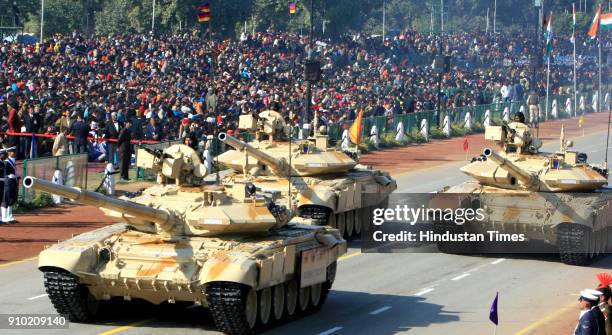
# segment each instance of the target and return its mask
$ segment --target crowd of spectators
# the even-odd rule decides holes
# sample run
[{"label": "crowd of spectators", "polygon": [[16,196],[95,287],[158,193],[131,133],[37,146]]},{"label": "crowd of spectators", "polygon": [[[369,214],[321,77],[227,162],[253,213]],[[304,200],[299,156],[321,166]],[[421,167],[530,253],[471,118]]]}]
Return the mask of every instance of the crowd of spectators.
[{"label": "crowd of spectators", "polygon": [[[135,140],[163,141],[187,138],[194,147],[219,131],[235,132],[239,114],[260,112],[274,103],[286,115],[298,123],[305,108],[306,84],[303,79],[302,66],[309,51],[307,38],[289,32],[262,32],[232,40],[211,40],[200,36],[195,31],[165,36],[142,35],[84,36],[74,32],[71,36],[55,36],[39,44],[0,43],[0,132],[47,134],[39,138],[0,135],[2,146],[18,145],[21,158],[34,156],[57,155],[73,152],[88,152],[91,159],[116,161],[116,140],[126,120],[132,120],[131,137]],[[443,108],[456,108],[502,101],[522,100],[529,89],[530,68],[526,65],[531,49],[530,37],[519,34],[462,33],[447,35],[435,35],[406,31],[384,41],[379,38],[354,35],[316,41],[313,51],[322,62],[323,80],[314,85],[312,102],[322,124],[351,121],[362,107],[367,116],[409,113],[435,109],[438,100],[437,77],[431,60],[440,51],[454,57],[451,71],[443,75],[440,99]],[[551,93],[557,93],[573,79],[573,68],[562,62],[572,48],[564,36],[556,39],[555,60],[551,68]],[[596,77],[594,57],[596,45],[581,37],[578,42],[580,72],[577,77],[582,84],[591,85]],[[543,96],[545,90],[545,74],[540,70],[535,90]],[[70,135],[75,136],[73,141],[65,140]],[[604,48],[611,47],[608,39]]]}]

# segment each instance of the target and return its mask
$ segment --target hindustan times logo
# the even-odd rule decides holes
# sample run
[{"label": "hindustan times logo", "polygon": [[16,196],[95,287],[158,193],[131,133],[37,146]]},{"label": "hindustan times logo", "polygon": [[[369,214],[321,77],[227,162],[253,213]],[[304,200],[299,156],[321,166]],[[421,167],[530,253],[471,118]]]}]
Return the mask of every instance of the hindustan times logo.
[{"label": "hindustan times logo", "polygon": [[374,225],[379,226],[389,221],[400,222],[404,222],[413,225],[417,223],[432,222],[452,222],[457,225],[462,225],[468,222],[478,221],[482,222],[486,220],[485,210],[481,208],[476,209],[470,208],[457,208],[453,209],[449,208],[427,208],[423,205],[417,208],[410,207],[406,205],[398,205],[394,208],[375,208],[373,211],[373,217],[372,221]]}]

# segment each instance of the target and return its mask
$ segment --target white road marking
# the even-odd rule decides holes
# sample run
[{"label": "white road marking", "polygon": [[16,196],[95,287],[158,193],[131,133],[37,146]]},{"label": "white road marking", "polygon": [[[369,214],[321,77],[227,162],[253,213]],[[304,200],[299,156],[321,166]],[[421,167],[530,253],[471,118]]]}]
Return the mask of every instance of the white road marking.
[{"label": "white road marking", "polygon": [[344,328],[342,327],[337,326],[337,327],[332,328],[326,331],[319,333],[319,335],[329,335],[334,333]]},{"label": "white road marking", "polygon": [[505,261],[507,259],[501,258],[496,260],[490,263],[493,265],[496,265]]},{"label": "white road marking", "polygon": [[26,299],[28,300],[33,300],[44,297],[48,296],[48,294],[43,294],[41,295],[36,296],[28,298]]},{"label": "white road marking", "polygon": [[392,308],[391,306],[385,306],[368,313],[371,315],[377,315],[386,311]]},{"label": "white road marking", "polygon": [[420,291],[413,295],[417,296],[421,296],[426,294],[434,290],[434,288],[428,288],[424,289]]},{"label": "white road marking", "polygon": [[466,273],[462,274],[451,279],[451,281],[457,281],[462,279],[470,275],[469,273]]}]

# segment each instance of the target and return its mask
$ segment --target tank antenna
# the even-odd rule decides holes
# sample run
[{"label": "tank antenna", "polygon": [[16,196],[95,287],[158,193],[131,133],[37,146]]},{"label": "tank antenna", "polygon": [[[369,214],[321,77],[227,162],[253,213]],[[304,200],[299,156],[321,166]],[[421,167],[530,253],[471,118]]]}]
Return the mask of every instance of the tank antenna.
[{"label": "tank antenna", "polygon": [[291,192],[291,186],[292,178],[291,174],[292,160],[292,151],[293,127],[293,122],[290,111],[289,113],[289,124],[290,128],[289,135],[289,143],[288,147],[289,149],[288,166],[288,170],[289,170],[287,175],[288,177],[288,206],[289,210],[293,211],[292,197]]},{"label": "tank antenna", "polygon": [[606,141],[605,152],[604,168],[607,169],[608,169],[608,155],[610,136],[610,131],[612,120],[612,108],[610,108],[609,111],[608,125]]}]

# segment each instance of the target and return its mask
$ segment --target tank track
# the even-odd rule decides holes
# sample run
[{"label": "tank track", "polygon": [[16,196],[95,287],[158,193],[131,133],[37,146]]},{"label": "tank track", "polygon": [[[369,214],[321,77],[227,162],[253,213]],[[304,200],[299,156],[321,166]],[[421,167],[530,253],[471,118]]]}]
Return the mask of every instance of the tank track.
[{"label": "tank track", "polygon": [[56,310],[59,314],[67,316],[70,321],[77,322],[86,322],[90,321],[95,317],[97,310],[92,310],[89,304],[88,290],[84,285],[79,284],[78,277],[68,272],[55,270],[44,271],[44,285],[50,299]]},{"label": "tank track", "polygon": [[246,296],[248,291],[248,287],[241,284],[229,282],[215,282],[207,285],[204,291],[207,298],[208,304],[216,326],[221,332],[232,335],[240,335],[253,334],[253,330],[249,327],[244,310],[244,306],[246,302]]},{"label": "tank track", "polygon": [[[231,282],[212,282],[203,286],[202,290],[206,297],[208,303],[208,307],[213,317],[214,322],[218,330],[226,334],[235,335],[247,335],[254,334],[267,329],[274,324],[282,323],[297,316],[298,315],[290,316],[284,315],[283,319],[264,325],[258,322],[252,330],[248,324],[245,312],[246,297],[250,288],[242,284]],[[315,312],[321,309],[325,302],[331,290],[336,275],[337,267],[337,263],[333,262],[327,269],[327,280],[322,284],[321,291],[321,297],[318,306],[314,307],[310,303],[307,311],[302,312],[302,315],[307,315]]]},{"label": "tank track", "polygon": [[315,309],[317,310],[321,308],[324,304],[330,292],[332,287],[335,280],[337,269],[337,262],[334,262],[327,267],[327,279],[322,285],[321,299],[319,304]]},{"label": "tank track", "polygon": [[562,224],[557,228],[558,245],[560,260],[564,263],[570,265],[586,265],[589,261],[589,254],[585,247],[585,242],[587,242],[589,238],[588,229],[582,226],[574,224]]}]

